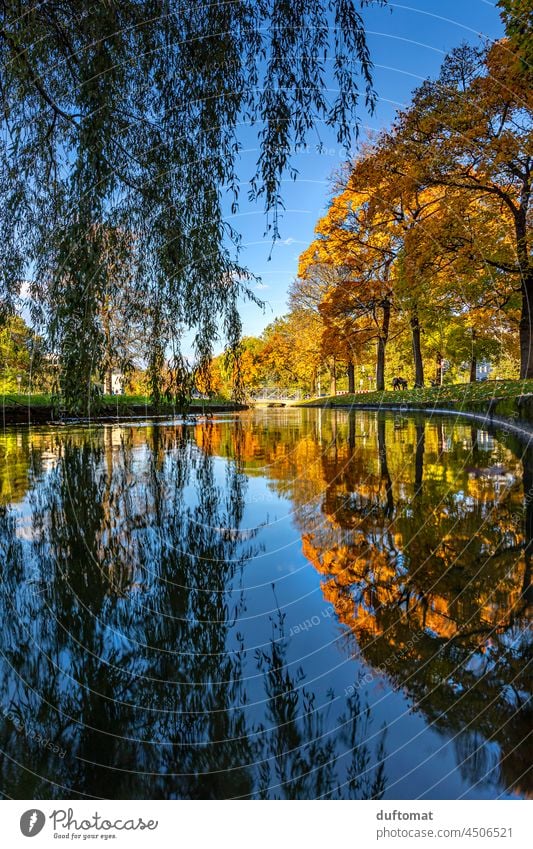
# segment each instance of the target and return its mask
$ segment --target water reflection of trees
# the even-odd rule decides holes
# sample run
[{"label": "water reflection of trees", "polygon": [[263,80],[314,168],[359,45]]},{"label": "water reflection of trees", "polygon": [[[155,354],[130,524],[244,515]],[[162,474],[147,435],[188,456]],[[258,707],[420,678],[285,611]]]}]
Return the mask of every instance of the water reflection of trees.
[{"label": "water reflection of trees", "polygon": [[[471,783],[488,780],[531,794],[531,773],[527,771],[527,742],[532,722],[528,669],[531,647],[527,622],[531,604],[531,550],[533,543],[533,453],[506,439],[507,447],[473,428],[447,422],[333,412],[325,415],[320,411],[316,415],[302,414],[297,435],[293,428],[275,444],[254,420],[249,424],[248,444],[253,447],[253,458],[261,457],[274,487],[293,500],[305,554],[323,577],[323,594],[356,640],[357,649],[371,668],[382,672],[394,687],[405,691],[427,719],[455,740],[460,768]],[[494,759],[494,743],[498,744],[498,756]]]},{"label": "water reflection of trees", "polygon": [[364,742],[370,712],[357,696],[348,700],[342,716],[318,703],[301,670],[291,671],[282,614],[272,622],[272,640],[251,658],[237,622],[246,602],[241,583],[242,567],[256,551],[254,532],[239,533],[245,502],[246,428],[233,428],[232,461],[225,465],[224,479],[217,478],[217,427],[208,425],[195,432],[190,427],[75,430],[25,443],[26,485],[17,492],[24,509],[3,508],[0,520],[1,615],[3,622],[0,672],[2,723],[2,790],[13,798],[65,797],[78,794],[115,798],[221,798],[240,796],[314,797],[319,796],[381,796],[384,788],[383,767],[371,765],[383,758],[383,746],[372,753]]},{"label": "water reflection of trees", "polygon": [[[357,638],[359,648],[369,665],[384,671],[395,687],[406,689],[416,706],[433,723],[455,737],[461,769],[472,783],[489,776],[494,767],[487,741],[500,744],[500,773],[506,786],[531,792],[524,751],[531,727],[527,666],[531,648],[526,620],[527,588],[530,584],[529,552],[531,544],[518,520],[521,497],[518,467],[516,484],[506,493],[498,471],[484,475],[482,467],[494,465],[489,456],[476,458],[481,467],[468,472],[466,455],[444,456],[440,462],[455,469],[455,480],[443,486],[441,475],[430,474],[424,481],[422,468],[424,429],[419,425],[413,435],[416,441],[411,493],[400,475],[395,507],[387,456],[398,444],[387,447],[385,421],[378,419],[377,438],[383,496],[373,500],[373,510],[361,509],[351,500],[346,522],[346,495],[359,491],[360,472],[350,470],[351,458],[328,474],[333,483],[324,510],[341,531],[342,538],[333,548],[329,537],[323,546],[320,532],[307,541],[306,553],[325,576],[324,595]],[[526,492],[531,458],[526,453],[523,473]],[[348,540],[342,533],[355,525]],[[530,522],[528,505],[526,523]]]}]

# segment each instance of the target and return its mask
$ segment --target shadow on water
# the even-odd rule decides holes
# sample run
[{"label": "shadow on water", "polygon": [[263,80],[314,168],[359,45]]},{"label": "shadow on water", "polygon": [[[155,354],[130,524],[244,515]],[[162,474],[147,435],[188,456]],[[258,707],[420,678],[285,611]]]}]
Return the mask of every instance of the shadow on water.
[{"label": "shadow on water", "polygon": [[228,798],[382,797],[385,788],[384,733],[377,727],[373,743],[366,744],[372,714],[362,694],[349,694],[341,708],[334,694],[318,700],[303,668],[288,661],[289,639],[282,610],[270,614],[270,639],[251,649],[239,626],[247,605],[242,569],[262,550],[257,530],[242,528],[247,484],[248,429],[238,421],[223,433],[225,464],[219,463],[221,429],[219,425],[109,428],[63,432],[43,431],[4,434],[2,450],[17,460],[4,465],[0,511],[1,631],[0,641],[1,791],[12,798]]}]

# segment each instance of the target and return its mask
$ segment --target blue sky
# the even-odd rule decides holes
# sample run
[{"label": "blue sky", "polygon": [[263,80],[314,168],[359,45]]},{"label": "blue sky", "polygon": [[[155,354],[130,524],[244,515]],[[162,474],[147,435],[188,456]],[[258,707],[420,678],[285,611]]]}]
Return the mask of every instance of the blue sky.
[{"label": "blue sky", "polygon": [[[361,137],[390,123],[396,110],[409,102],[411,92],[426,78],[437,76],[443,57],[450,49],[464,41],[477,42],[479,38],[496,39],[504,35],[496,3],[484,0],[408,0],[404,3],[390,2],[390,8],[367,9],[364,13],[373,62],[375,84],[379,97],[378,107],[372,116],[368,115],[361,103]],[[281,220],[281,239],[272,250],[271,238],[264,236],[265,220],[261,206],[247,204],[245,184],[241,195],[242,201],[238,215],[230,219],[243,238],[242,262],[262,279],[262,287],[256,292],[266,303],[265,313],[252,304],[243,304],[241,310],[245,335],[259,335],[267,324],[287,311],[287,290],[296,272],[299,255],[311,241],[317,219],[323,214],[329,195],[329,182],[332,174],[345,159],[345,153],[337,144],[334,134],[323,130],[321,137],[326,149],[321,155],[315,152],[317,139],[310,136],[308,150],[293,159],[299,173],[296,183],[289,180],[285,183],[283,194],[286,209]],[[241,165],[243,182],[253,173],[258,151],[252,138],[243,153]]]}]

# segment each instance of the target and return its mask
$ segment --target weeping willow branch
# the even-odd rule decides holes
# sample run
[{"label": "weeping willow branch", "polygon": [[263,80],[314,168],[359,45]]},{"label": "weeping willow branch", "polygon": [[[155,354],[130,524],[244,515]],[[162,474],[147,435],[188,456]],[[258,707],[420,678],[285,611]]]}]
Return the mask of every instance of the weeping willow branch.
[{"label": "weeping willow branch", "polygon": [[[239,237],[226,220],[237,211],[243,174],[237,173],[243,123],[256,128],[260,153],[249,183],[251,196],[264,204],[267,231],[277,238],[283,178],[293,171],[290,157],[304,144],[309,132],[324,122],[335,128],[339,139],[348,149],[358,129],[359,80],[369,109],[375,104],[371,65],[360,8],[369,3],[346,0],[252,0],[184,4],[170,0],[105,0],[89,5],[83,0],[52,0],[20,10],[20,3],[7,0],[0,9],[0,59],[2,63],[3,127],[9,142],[0,153],[0,231],[4,236],[6,259],[0,271],[0,303],[13,297],[13,280],[32,275],[32,295],[42,306],[45,332],[59,364],[66,405],[82,408],[91,405],[93,390],[109,363],[109,316],[117,312],[122,327],[135,323],[143,326],[144,352],[154,400],[160,399],[173,342],[174,365],[182,363],[179,341],[188,330],[194,334],[195,367],[202,369],[220,341],[237,354],[241,327],[236,303],[243,292],[254,299],[239,261]],[[186,381],[182,367],[176,366],[176,379]],[[323,92],[338,89],[331,103]]]}]

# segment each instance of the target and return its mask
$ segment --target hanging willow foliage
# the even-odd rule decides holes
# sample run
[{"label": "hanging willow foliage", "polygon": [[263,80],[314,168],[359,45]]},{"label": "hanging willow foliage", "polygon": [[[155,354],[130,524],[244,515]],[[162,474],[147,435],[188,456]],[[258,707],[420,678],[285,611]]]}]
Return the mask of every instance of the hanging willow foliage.
[{"label": "hanging willow foliage", "polygon": [[[272,238],[276,238],[281,179],[290,170],[291,153],[304,145],[308,131],[322,121],[336,128],[339,142],[348,145],[357,123],[358,80],[362,80],[366,103],[371,109],[375,99],[360,7],[385,0],[238,0],[187,4],[168,0],[100,0],[91,5],[84,0],[55,0],[31,4],[6,0],[0,10],[1,88],[4,142],[0,164],[1,303],[4,311],[11,309],[22,278],[29,278],[35,319],[44,325],[62,367],[62,387],[69,406],[87,407],[95,377],[101,375],[106,359],[103,313],[113,301],[116,268],[128,266],[128,305],[132,321],[142,320],[153,395],[160,397],[162,368],[172,346],[178,364],[182,362],[179,345],[182,333],[194,330],[196,358],[200,368],[210,359],[214,342],[223,338],[230,349],[237,349],[241,326],[236,305],[241,294],[252,296],[249,273],[239,265],[239,236],[225,218],[237,209],[239,197],[238,161],[243,123],[257,127],[259,153],[255,173],[250,176],[250,196],[263,201]],[[331,60],[338,91],[329,101],[326,95],[326,61]]]}]

